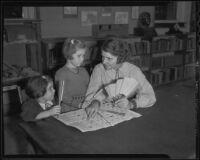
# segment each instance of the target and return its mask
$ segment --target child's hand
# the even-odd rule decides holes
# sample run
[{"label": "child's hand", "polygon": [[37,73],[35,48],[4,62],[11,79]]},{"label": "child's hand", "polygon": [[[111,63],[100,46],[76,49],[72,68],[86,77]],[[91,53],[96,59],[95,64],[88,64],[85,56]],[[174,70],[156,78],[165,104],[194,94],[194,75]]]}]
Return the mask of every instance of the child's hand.
[{"label": "child's hand", "polygon": [[61,106],[59,105],[55,105],[57,106],[53,106],[49,111],[50,115],[53,115],[60,114],[61,110]]}]

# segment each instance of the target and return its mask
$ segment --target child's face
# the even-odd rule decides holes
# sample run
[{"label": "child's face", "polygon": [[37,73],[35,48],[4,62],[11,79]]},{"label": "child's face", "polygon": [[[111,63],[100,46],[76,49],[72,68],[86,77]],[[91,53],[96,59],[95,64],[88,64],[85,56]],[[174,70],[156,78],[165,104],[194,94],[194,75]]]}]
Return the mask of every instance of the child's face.
[{"label": "child's face", "polygon": [[77,52],[72,55],[72,59],[70,59],[71,64],[75,67],[78,67],[83,63],[84,57],[86,50],[84,49],[79,49],[76,51]]},{"label": "child's face", "polygon": [[107,70],[115,68],[117,65],[117,56],[115,56],[111,54],[108,52],[102,51],[102,62],[106,70],[107,68]]},{"label": "child's face", "polygon": [[45,95],[43,97],[45,101],[52,101],[54,97],[55,91],[54,87],[53,86],[53,82],[50,82],[47,86]]}]

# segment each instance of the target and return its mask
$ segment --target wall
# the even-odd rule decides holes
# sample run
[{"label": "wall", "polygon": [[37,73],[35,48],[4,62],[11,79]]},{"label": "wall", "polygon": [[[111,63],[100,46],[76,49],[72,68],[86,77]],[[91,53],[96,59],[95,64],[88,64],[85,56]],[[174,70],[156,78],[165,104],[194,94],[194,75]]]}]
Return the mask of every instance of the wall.
[{"label": "wall", "polygon": [[[128,7],[124,6],[125,7],[110,7],[112,8],[112,12],[111,16],[107,17],[105,17],[101,16],[102,7],[78,7],[78,17],[68,17],[70,18],[63,17],[63,7],[40,7],[40,16],[42,21],[41,26],[42,39],[43,38],[62,37],[71,36],[75,36],[73,37],[80,36],[91,36],[92,34],[91,30],[91,26],[82,26],[81,21],[81,11],[87,11],[89,10],[98,12],[97,17],[97,23],[102,24],[112,24],[116,23],[114,21],[115,17],[114,16],[116,11],[127,11],[129,14],[129,34],[133,34],[133,27],[137,27],[137,21],[136,19],[132,19],[131,16],[132,7]],[[143,6],[139,8],[139,14],[143,11],[148,11],[152,14],[152,18],[153,20],[153,15],[154,7],[150,6],[147,7]]]},{"label": "wall", "polygon": [[[184,22],[184,27],[183,27],[180,29],[184,32],[189,32],[190,30],[190,22],[191,10],[192,2],[186,1],[179,1],[177,5],[177,19],[173,21],[174,23],[179,22]],[[166,32],[170,29],[166,28],[156,28],[157,33],[160,35],[165,34],[165,32]],[[163,23],[172,22],[170,21],[165,21],[167,22],[163,22]]]},{"label": "wall", "polygon": [[[129,13],[129,34],[133,34],[133,28],[137,26],[137,19],[132,19],[131,16],[132,7],[126,6],[121,7],[117,6],[119,7],[111,7],[112,9],[112,13],[110,17],[102,17],[101,15],[102,7],[78,7],[78,16],[76,17],[71,17],[69,18],[63,17],[63,7],[40,7],[40,16],[42,21],[41,26],[41,30],[42,38],[64,37],[70,36],[74,37],[79,36],[91,36],[92,34],[91,30],[91,26],[82,26],[81,21],[81,11],[87,11],[89,10],[98,12],[97,19],[97,23],[102,24],[114,24],[114,13],[117,11],[128,11]],[[189,30],[189,24],[191,8],[191,2],[187,2],[182,1],[178,2],[177,20],[187,22],[185,26],[186,27],[181,30],[188,32]],[[139,9],[139,13],[146,11],[150,13],[151,14],[152,22],[151,26],[154,25],[154,13],[155,7],[153,6],[140,6]],[[157,33],[160,34],[165,34],[166,31],[168,31],[168,28],[156,28]]]}]

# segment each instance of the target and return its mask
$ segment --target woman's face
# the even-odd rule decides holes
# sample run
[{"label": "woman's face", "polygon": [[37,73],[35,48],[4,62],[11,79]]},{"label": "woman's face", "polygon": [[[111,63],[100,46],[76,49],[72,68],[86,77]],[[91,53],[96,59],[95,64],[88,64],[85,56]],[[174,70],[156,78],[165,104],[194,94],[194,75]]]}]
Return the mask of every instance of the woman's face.
[{"label": "woman's face", "polygon": [[82,64],[84,60],[84,56],[86,51],[85,49],[79,49],[76,51],[77,52],[72,55],[72,59],[70,59],[71,64],[75,67],[78,67],[82,65],[80,64]]},{"label": "woman's face", "polygon": [[108,52],[102,51],[102,64],[103,64],[105,69],[108,70],[113,69],[117,67],[117,56],[115,56],[111,54],[109,53],[111,52]]}]

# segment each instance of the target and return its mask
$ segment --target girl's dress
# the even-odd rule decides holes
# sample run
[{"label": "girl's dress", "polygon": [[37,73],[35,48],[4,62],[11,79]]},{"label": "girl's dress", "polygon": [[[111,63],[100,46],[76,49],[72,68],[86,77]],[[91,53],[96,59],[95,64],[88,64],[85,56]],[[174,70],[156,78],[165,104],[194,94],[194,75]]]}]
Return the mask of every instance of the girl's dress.
[{"label": "girl's dress", "polygon": [[[64,88],[62,102],[68,106],[76,107],[76,108],[80,107],[80,104],[84,101],[85,97],[85,96],[89,82],[89,75],[86,69],[82,67],[79,67],[78,72],[79,73],[75,73],[70,70],[65,66],[64,66],[58,70],[55,75],[55,81],[57,85],[59,81],[64,81]],[[61,112],[64,112],[65,110],[63,107],[66,105],[61,105]]]}]

